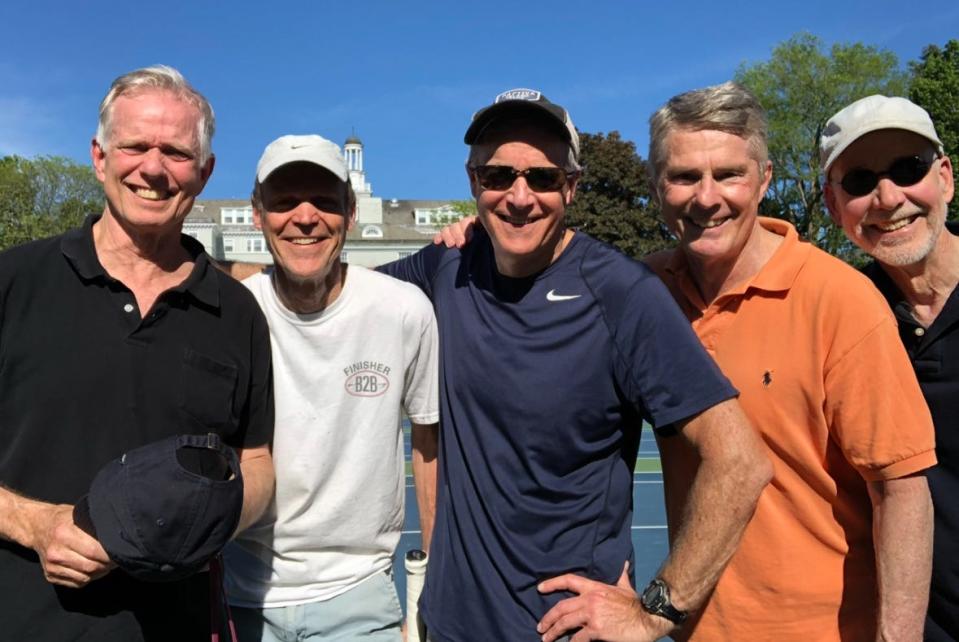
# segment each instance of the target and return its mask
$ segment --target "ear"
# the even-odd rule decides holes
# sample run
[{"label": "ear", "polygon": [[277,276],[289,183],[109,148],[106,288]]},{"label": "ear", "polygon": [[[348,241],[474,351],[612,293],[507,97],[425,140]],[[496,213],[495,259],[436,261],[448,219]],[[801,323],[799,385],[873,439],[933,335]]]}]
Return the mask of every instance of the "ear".
[{"label": "ear", "polygon": [[655,176],[648,174],[647,179],[651,202],[656,208],[660,208],[662,204],[662,200],[658,182]]},{"label": "ear", "polygon": [[254,203],[253,208],[253,221],[254,227],[258,230],[262,231],[263,227],[262,215]]},{"label": "ear", "polygon": [[839,215],[839,208],[837,196],[831,183],[827,179],[824,186],[824,197],[830,217],[835,225],[841,228],[842,226],[841,219]]},{"label": "ear", "polygon": [[766,198],[765,197],[773,175],[773,165],[771,160],[766,160],[765,166],[764,179],[761,188],[762,198]]},{"label": "ear", "polygon": [[475,174],[471,171],[468,164],[465,167],[465,168],[470,186],[471,195],[472,195],[474,199],[478,199],[479,194],[480,190],[478,183],[475,178]]},{"label": "ear", "polygon": [[95,137],[91,141],[91,158],[97,179],[102,183],[105,179],[105,173],[104,171],[106,152],[97,141]]},{"label": "ear", "polygon": [[951,202],[954,196],[955,190],[951,160],[948,156],[943,156],[940,160],[940,167],[939,171],[940,177],[940,182],[944,199],[947,204]]},{"label": "ear", "polygon": [[352,230],[356,222],[357,212],[357,208],[356,201],[354,200],[347,218],[347,230]]},{"label": "ear", "polygon": [[567,206],[571,205],[575,195],[579,180],[583,172],[577,171],[568,181],[568,188],[565,195],[565,205]]},{"label": "ear", "polygon": [[211,153],[207,161],[201,169],[201,181],[202,179],[201,191],[205,186],[207,182],[212,174],[215,163],[215,155]]}]

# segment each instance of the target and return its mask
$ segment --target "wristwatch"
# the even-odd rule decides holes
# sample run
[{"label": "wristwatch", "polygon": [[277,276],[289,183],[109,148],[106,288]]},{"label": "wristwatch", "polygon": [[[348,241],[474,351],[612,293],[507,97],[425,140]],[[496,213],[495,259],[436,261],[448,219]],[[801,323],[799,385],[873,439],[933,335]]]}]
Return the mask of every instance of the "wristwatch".
[{"label": "wristwatch", "polygon": [[640,601],[643,608],[651,614],[663,617],[678,625],[683,623],[687,619],[688,613],[675,608],[671,603],[669,587],[663,579],[655,578],[647,585],[642,594]]}]

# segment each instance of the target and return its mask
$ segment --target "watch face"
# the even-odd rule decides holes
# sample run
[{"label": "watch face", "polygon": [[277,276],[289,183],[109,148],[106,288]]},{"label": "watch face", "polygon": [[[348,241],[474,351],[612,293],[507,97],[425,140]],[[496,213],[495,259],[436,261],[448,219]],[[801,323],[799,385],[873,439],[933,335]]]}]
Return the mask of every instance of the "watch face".
[{"label": "watch face", "polygon": [[645,590],[642,596],[642,604],[647,610],[656,611],[660,609],[664,606],[666,601],[665,596],[665,588],[663,584],[659,582],[652,582]]}]

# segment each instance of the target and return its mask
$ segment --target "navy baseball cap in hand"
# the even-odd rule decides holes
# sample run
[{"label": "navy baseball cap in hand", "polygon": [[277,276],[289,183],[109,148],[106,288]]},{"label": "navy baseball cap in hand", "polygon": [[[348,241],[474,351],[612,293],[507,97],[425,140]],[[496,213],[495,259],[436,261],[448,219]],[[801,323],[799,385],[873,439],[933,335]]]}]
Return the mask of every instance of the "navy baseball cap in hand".
[{"label": "navy baseball cap in hand", "polygon": [[243,499],[243,483],[236,451],[222,443],[218,435],[211,433],[207,435],[186,435],[174,436],[130,451],[105,465],[94,478],[89,492],[74,507],[74,522],[82,529],[98,539],[112,561],[134,578],[146,581],[169,581],[181,579],[201,570],[227,543],[238,525]]}]

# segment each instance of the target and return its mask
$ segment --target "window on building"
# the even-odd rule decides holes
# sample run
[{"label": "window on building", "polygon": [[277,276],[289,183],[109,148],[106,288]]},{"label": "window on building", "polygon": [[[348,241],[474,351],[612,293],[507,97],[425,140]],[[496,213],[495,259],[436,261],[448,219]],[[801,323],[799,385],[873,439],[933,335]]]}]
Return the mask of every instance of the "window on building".
[{"label": "window on building", "polygon": [[411,251],[398,251],[398,258],[405,258],[411,256],[413,252]]},{"label": "window on building", "polygon": [[260,238],[251,238],[247,240],[247,252],[252,253],[264,253],[264,239]]},{"label": "window on building", "polygon": [[414,209],[415,217],[415,225],[431,225],[432,211],[427,209]]},{"label": "window on building", "polygon": [[224,238],[223,241],[223,246],[224,252],[234,252],[235,245],[234,243],[234,239],[230,238],[228,239]]},{"label": "window on building", "polygon": [[227,225],[247,225],[252,224],[253,220],[252,215],[252,206],[243,207],[221,208],[221,216],[222,224]]},{"label": "window on building", "polygon": [[382,229],[375,225],[368,225],[363,228],[361,235],[362,238],[383,238],[383,234]]}]

